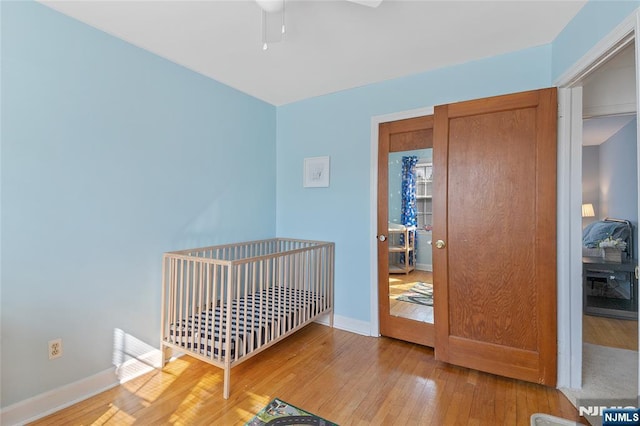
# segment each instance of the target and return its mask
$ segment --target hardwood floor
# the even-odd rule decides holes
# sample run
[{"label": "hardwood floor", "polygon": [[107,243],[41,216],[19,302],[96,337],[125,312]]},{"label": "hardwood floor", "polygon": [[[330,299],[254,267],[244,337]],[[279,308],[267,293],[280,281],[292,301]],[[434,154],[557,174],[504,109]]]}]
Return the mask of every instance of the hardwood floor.
[{"label": "hardwood floor", "polygon": [[389,281],[390,315],[392,315],[424,322],[433,323],[433,307],[407,302],[394,299],[409,289],[418,282],[424,282],[433,283],[432,272],[415,270],[407,274],[389,274]]},{"label": "hardwood floor", "polygon": [[222,370],[186,356],[169,363],[162,371],[157,370],[31,424],[34,425],[152,425],[168,424],[191,425],[242,425],[273,398],[277,397],[341,425],[529,425],[532,413],[540,412],[579,421],[578,413],[565,396],[555,389],[445,364],[434,360],[432,349],[392,339],[367,337],[316,324],[311,324],[273,347],[233,369],[231,373],[231,397],[227,400],[222,399]]},{"label": "hardwood floor", "polygon": [[583,315],[583,341],[589,343],[606,346],[638,351],[638,321],[618,319],[588,315]]}]

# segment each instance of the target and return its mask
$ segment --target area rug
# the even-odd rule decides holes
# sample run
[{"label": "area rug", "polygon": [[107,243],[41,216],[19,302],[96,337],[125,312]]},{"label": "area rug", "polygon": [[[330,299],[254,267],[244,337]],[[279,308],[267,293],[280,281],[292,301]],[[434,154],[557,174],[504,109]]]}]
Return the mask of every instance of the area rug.
[{"label": "area rug", "polygon": [[409,290],[403,293],[395,299],[397,300],[429,306],[433,306],[433,284],[429,283],[424,283],[420,282],[415,285]]},{"label": "area rug", "polygon": [[337,424],[329,421],[292,405],[277,398],[275,398],[268,404],[251,420],[244,425],[247,426],[278,425],[309,425],[332,426],[338,426]]},{"label": "area rug", "polygon": [[[560,389],[577,409],[582,405],[619,405],[630,400],[636,399],[638,394],[638,352],[629,350],[602,346],[587,343],[583,343],[583,362],[582,389],[572,389],[564,388]],[[602,425],[602,417],[585,415],[586,420],[592,425]]]}]

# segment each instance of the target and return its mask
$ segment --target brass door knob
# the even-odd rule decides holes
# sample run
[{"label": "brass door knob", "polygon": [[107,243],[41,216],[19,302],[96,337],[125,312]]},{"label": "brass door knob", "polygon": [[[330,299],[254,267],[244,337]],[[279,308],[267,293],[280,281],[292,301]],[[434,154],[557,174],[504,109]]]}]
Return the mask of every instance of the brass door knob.
[{"label": "brass door knob", "polygon": [[446,245],[446,243],[442,240],[437,240],[435,244],[438,249],[443,249]]}]

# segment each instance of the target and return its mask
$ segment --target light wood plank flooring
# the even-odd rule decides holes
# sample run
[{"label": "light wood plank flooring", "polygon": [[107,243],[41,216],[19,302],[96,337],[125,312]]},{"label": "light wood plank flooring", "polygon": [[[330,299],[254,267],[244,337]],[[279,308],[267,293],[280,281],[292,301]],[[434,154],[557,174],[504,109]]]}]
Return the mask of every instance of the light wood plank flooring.
[{"label": "light wood plank flooring", "polygon": [[409,289],[418,282],[424,282],[433,283],[432,272],[415,270],[407,274],[389,274],[389,288],[390,314],[392,315],[424,322],[433,323],[433,307],[408,302],[400,301],[394,299]]},{"label": "light wood plank flooring", "polygon": [[169,363],[163,370],[154,371],[34,423],[32,425],[242,425],[273,398],[277,397],[342,425],[529,425],[532,413],[542,412],[574,420],[580,420],[576,411],[564,395],[552,388],[505,378],[445,364],[434,360],[432,349],[392,339],[367,337],[315,324],[311,324],[290,337],[232,370],[231,398],[227,400],[222,399],[222,370],[186,356]]},{"label": "light wood plank flooring", "polygon": [[618,319],[588,315],[583,315],[583,341],[589,343],[605,346],[638,351],[638,321]]}]

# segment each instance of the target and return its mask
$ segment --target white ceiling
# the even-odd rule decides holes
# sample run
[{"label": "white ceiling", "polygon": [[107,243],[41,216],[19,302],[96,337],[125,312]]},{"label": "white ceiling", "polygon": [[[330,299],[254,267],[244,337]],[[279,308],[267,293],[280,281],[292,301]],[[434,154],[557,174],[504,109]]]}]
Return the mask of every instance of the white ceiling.
[{"label": "white ceiling", "polygon": [[583,122],[583,146],[599,145],[607,141],[636,117],[635,52],[635,43],[631,43],[602,65],[583,81],[583,113],[585,118]]},{"label": "white ceiling", "polygon": [[102,1],[80,0],[75,1],[41,0],[43,4],[174,62],[275,105],[280,105],[345,89],[550,43],[587,1],[582,0],[560,1],[410,1],[385,0],[377,9],[342,0],[330,1],[286,0],[285,12],[287,32],[282,42],[271,44],[268,50],[262,51],[261,8],[252,0],[218,1],[128,1],[110,0]]},{"label": "white ceiling", "polygon": [[622,116],[614,116],[596,117],[583,120],[583,146],[600,145],[608,140],[617,133],[631,121],[635,118],[635,115],[624,115]]}]

